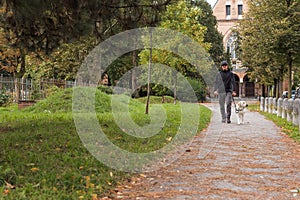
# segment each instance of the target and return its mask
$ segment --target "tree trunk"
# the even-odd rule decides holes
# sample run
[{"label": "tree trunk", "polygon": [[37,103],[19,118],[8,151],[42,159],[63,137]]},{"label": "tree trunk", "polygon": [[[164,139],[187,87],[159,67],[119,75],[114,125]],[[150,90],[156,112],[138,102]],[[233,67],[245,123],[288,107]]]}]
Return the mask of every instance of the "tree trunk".
[{"label": "tree trunk", "polygon": [[275,77],[274,79],[274,88],[273,92],[272,97],[277,97],[278,91],[278,81]]},{"label": "tree trunk", "polygon": [[[136,89],[137,89],[137,80],[135,68],[138,64],[137,62],[138,58],[137,50],[134,50],[132,53],[132,63],[134,68],[132,70],[132,94],[134,94]],[[136,46],[136,42],[134,40],[134,47]]]},{"label": "tree trunk", "polygon": [[177,101],[177,73],[175,73],[174,78],[174,105],[176,105]]},{"label": "tree trunk", "polygon": [[16,71],[14,74],[15,90],[15,101],[18,102],[19,102],[20,98],[20,91],[19,82],[18,80],[22,78],[24,76],[26,69],[25,70],[26,63],[26,59],[25,61],[26,57],[25,51],[24,49],[20,49],[21,59],[21,64],[19,72]]},{"label": "tree trunk", "polygon": [[19,81],[17,80],[19,80],[14,74],[14,85],[15,91],[14,100],[18,103],[20,99],[20,92]]},{"label": "tree trunk", "polygon": [[150,89],[151,77],[152,59],[152,30],[150,27],[149,31],[150,33],[150,49],[149,60],[148,73],[148,77],[147,92],[147,97],[146,108],[146,112],[144,113],[148,114],[149,112],[150,97],[150,93],[151,87]]},{"label": "tree trunk", "polygon": [[291,98],[292,84],[292,63],[293,61],[291,57],[289,55],[288,66],[288,98]]}]

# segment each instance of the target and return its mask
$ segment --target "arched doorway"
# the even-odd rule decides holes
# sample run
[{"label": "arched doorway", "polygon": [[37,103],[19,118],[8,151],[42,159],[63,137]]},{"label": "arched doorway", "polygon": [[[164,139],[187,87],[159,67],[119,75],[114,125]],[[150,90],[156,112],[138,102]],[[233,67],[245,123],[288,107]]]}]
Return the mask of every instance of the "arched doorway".
[{"label": "arched doorway", "polygon": [[255,95],[255,83],[250,81],[250,80],[247,75],[246,75],[243,80],[243,81],[245,85],[245,97],[254,97]]}]

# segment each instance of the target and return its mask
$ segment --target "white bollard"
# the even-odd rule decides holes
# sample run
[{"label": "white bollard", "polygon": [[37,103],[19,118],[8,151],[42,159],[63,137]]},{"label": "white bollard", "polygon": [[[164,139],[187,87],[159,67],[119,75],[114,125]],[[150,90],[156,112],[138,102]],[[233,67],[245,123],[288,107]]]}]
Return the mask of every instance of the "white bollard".
[{"label": "white bollard", "polygon": [[265,100],[265,104],[264,111],[267,112],[268,110],[268,97],[266,97]]},{"label": "white bollard", "polygon": [[277,102],[277,115],[278,117],[282,117],[282,109],[283,99],[281,98],[279,98]]},{"label": "white bollard", "polygon": [[299,118],[300,120],[299,116],[300,108],[300,99],[296,99],[294,102],[293,107],[293,124],[297,126],[300,125]]},{"label": "white bollard", "polygon": [[277,99],[275,98],[273,98],[273,105],[272,103],[273,107],[272,112],[273,114],[277,114]]},{"label": "white bollard", "polygon": [[269,97],[268,100],[268,108],[267,112],[270,113],[272,113],[273,105],[273,97]]},{"label": "white bollard", "polygon": [[260,100],[260,111],[264,111],[265,104],[265,100],[264,97],[261,97]]},{"label": "white bollard", "polygon": [[286,98],[283,99],[282,108],[282,118],[285,119],[287,118],[287,107],[288,99]]},{"label": "white bollard", "polygon": [[287,108],[287,120],[288,122],[292,122],[293,121],[292,117],[293,119],[292,115],[293,109],[293,104],[294,100],[292,99],[288,99]]}]

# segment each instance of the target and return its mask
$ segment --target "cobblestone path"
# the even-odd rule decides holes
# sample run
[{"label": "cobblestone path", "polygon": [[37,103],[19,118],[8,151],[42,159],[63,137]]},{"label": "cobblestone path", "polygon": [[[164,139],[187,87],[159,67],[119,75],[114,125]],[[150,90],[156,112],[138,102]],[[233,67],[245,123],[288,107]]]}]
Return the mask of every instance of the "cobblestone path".
[{"label": "cobblestone path", "polygon": [[158,171],[137,175],[125,184],[118,187],[111,198],[116,199],[190,199],[227,200],[231,199],[238,200],[262,200],[266,200],[270,199],[279,200],[300,199],[300,145],[281,132],[279,128],[258,113],[254,112],[247,112],[245,116],[247,122],[242,125],[237,125],[235,116],[232,116],[232,124],[222,124],[219,114],[219,110],[217,106],[213,104],[208,105],[213,112],[213,117],[210,126],[196,137],[190,146],[185,151],[184,155],[169,166]]}]

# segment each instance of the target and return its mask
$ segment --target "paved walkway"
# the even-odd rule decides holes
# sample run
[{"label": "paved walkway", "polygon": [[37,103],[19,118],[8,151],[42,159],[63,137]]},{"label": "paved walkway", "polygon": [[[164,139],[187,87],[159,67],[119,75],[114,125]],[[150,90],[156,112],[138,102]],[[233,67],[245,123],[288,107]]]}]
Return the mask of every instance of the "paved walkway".
[{"label": "paved walkway", "polygon": [[140,175],[133,178],[127,184],[117,187],[113,199],[191,199],[226,200],[230,199],[253,200],[271,200],[300,199],[300,193],[295,192],[300,188],[300,145],[296,143],[285,135],[281,133],[279,128],[258,113],[248,111],[246,114],[246,123],[242,125],[237,125],[235,114],[232,116],[232,124],[222,124],[217,104],[207,104],[213,112],[212,122],[208,128],[196,137],[191,146],[186,150],[185,154],[169,166],[158,171]]}]

